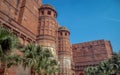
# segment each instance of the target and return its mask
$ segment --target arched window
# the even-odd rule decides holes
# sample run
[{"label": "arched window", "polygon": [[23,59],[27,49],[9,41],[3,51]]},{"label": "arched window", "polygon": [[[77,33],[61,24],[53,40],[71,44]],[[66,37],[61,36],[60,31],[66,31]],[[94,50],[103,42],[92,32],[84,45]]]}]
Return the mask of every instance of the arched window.
[{"label": "arched window", "polygon": [[47,14],[50,15],[51,15],[51,11],[48,11]]},{"label": "arched window", "polygon": [[44,11],[41,11],[41,14],[44,15]]},{"label": "arched window", "polygon": [[65,33],[65,36],[67,36],[67,33]]}]

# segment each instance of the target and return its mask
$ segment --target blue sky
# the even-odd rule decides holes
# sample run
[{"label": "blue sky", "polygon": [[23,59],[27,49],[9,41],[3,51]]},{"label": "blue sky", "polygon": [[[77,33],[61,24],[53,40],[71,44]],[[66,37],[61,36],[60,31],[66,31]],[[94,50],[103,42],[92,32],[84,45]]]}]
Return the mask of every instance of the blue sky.
[{"label": "blue sky", "polygon": [[58,13],[57,21],[61,26],[65,26],[70,30],[71,34],[70,39],[71,43],[78,43],[101,39],[110,40],[114,51],[116,51],[120,50],[120,0],[43,0],[43,3],[48,4],[49,4],[53,5]]}]

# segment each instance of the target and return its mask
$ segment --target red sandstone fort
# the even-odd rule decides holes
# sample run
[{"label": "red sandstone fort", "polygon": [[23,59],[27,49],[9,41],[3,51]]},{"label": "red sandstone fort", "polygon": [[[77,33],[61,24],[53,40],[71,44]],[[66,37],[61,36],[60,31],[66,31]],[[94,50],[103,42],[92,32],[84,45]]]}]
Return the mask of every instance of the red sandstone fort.
[{"label": "red sandstone fort", "polygon": [[[70,41],[70,32],[66,27],[59,25],[57,21],[56,22],[57,14],[58,14],[54,7],[48,4],[42,4],[42,1],[40,0],[0,0],[0,23],[6,28],[11,31],[16,35],[17,35],[19,39],[21,42],[21,44],[26,45],[31,42],[33,42],[37,44],[42,45],[45,47],[50,48],[50,49],[53,53],[55,57],[59,60],[60,64],[60,71],[59,75],[84,75],[84,69],[88,66],[94,66],[98,64],[99,62],[111,57],[112,53],[112,48],[110,42],[110,41],[103,40],[99,40],[81,43],[75,44],[71,44]],[[16,67],[11,67],[8,71],[7,75],[30,75],[30,71],[28,70],[23,70],[23,69],[20,64],[20,66]]]}]

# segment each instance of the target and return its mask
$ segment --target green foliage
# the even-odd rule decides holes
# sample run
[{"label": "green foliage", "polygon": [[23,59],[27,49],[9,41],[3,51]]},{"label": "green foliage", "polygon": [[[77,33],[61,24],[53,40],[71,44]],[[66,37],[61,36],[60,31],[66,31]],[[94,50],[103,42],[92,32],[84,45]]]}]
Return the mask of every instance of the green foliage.
[{"label": "green foliage", "polygon": [[114,53],[112,57],[112,58],[109,59],[101,62],[95,67],[87,67],[85,70],[86,75],[109,75],[116,74],[120,74],[120,53]]},{"label": "green foliage", "polygon": [[59,67],[57,66],[59,66],[58,62],[54,57],[51,51],[50,50],[50,49],[42,47],[38,45],[36,45],[32,43],[28,44],[28,45],[23,47],[22,45],[22,48],[21,53],[22,51],[24,55],[23,56],[15,55],[17,54],[12,54],[12,53],[15,49],[13,48],[21,48],[20,44],[17,37],[11,32],[10,31],[6,29],[1,26],[0,27],[0,63],[3,63],[1,64],[5,67],[3,68],[8,68],[12,66],[13,65],[23,64],[24,68],[29,67],[33,70],[38,73],[44,73],[42,74],[47,73],[45,74],[49,73],[54,74],[59,71]]},{"label": "green foliage", "polygon": [[49,49],[42,47],[38,45],[36,45],[32,43],[29,44],[22,49],[23,54],[24,52],[23,64],[24,68],[29,67],[31,67],[31,69],[38,73],[49,73],[52,72],[50,73],[57,72],[58,67],[58,63],[57,60],[55,60],[53,56],[51,51]]},{"label": "green foliage", "polygon": [[18,45],[18,41],[19,42],[16,36],[11,32],[1,26],[0,27],[0,45],[3,52],[7,52],[8,51],[13,50],[14,47],[15,49]]},{"label": "green foliage", "polygon": [[7,67],[8,68],[12,66],[13,65],[18,65],[21,61],[21,57],[19,55],[15,55],[11,53],[15,50],[17,49],[14,49],[18,47],[18,45],[19,41],[17,37],[11,32],[8,30],[4,28],[0,25],[0,61],[1,65],[0,65],[3,69],[4,67],[4,73]]},{"label": "green foliage", "polygon": [[8,68],[12,66],[13,65],[18,65],[22,63],[22,57],[19,55],[14,55],[16,54],[12,55],[10,57],[9,56],[7,61],[9,62],[7,65]]}]

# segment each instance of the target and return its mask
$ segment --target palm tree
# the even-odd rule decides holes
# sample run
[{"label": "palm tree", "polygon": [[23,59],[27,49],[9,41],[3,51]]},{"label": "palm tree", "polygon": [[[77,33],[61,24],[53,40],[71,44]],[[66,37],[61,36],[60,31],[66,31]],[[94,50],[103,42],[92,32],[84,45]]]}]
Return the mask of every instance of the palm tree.
[{"label": "palm tree", "polygon": [[23,59],[23,63],[22,63],[25,70],[27,67],[31,68],[32,75],[33,73],[33,69],[37,63],[35,49],[36,51],[36,47],[35,44],[31,43],[26,46],[22,48],[22,52],[24,53]]},{"label": "palm tree", "polygon": [[87,67],[85,70],[86,75],[97,75],[98,73],[98,68],[96,67]]},{"label": "palm tree", "polygon": [[[47,48],[44,48],[40,46],[37,46],[37,51],[41,52],[39,54],[38,62],[39,60],[38,64],[37,69],[36,67],[37,72],[43,75],[49,73],[48,69],[51,67],[52,66],[50,66],[53,58],[54,58],[51,51]],[[56,60],[56,62],[57,62],[57,61]],[[48,66],[49,66],[49,67],[48,68]]]},{"label": "palm tree", "polygon": [[51,62],[47,65],[46,69],[47,67],[47,73],[50,74],[54,74],[55,75],[58,71],[59,73],[59,64],[57,60],[53,58],[54,59],[48,60]]},{"label": "palm tree", "polygon": [[[94,66],[94,69],[93,67],[89,67],[85,69],[85,71],[87,75],[92,75],[90,74],[94,75],[95,72],[97,74],[95,75],[99,74],[97,75],[115,75],[120,74],[120,53],[114,53],[112,57],[111,58],[101,62],[97,65],[96,70]],[[98,70],[98,71],[97,72],[97,70]]]},{"label": "palm tree", "polygon": [[85,67],[85,73],[86,75],[90,75],[90,71],[88,66],[86,69]]},{"label": "palm tree", "polygon": [[50,50],[46,48],[44,48],[38,45],[36,45],[32,43],[29,44],[22,49],[22,52],[24,53],[23,64],[23,65],[26,69],[26,67],[30,67],[31,69],[31,74],[34,75],[36,71],[38,74],[43,74],[43,75],[47,73],[48,73],[48,66],[52,64],[51,63],[53,64],[53,61],[50,59],[54,57],[53,56]]},{"label": "palm tree", "polygon": [[117,73],[120,74],[120,51],[117,55],[118,59],[118,69]]},{"label": "palm tree", "polygon": [[109,75],[109,63],[105,61],[103,61],[99,63],[98,66],[99,74],[102,75]]},{"label": "palm tree", "polygon": [[9,67],[13,65],[18,64],[19,55],[18,57],[18,55],[14,55],[10,54],[13,52],[12,51],[16,50],[13,48],[16,48],[18,46],[18,42],[19,42],[16,36],[11,32],[1,26],[0,27],[0,61],[3,71],[4,74],[5,72],[7,67]]},{"label": "palm tree", "polygon": [[108,60],[110,67],[109,65],[110,73],[111,74],[117,75],[115,74],[119,73],[119,67],[120,63],[119,54],[118,53],[114,53],[111,59]]}]

